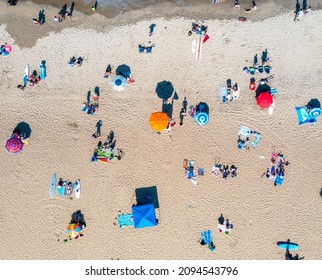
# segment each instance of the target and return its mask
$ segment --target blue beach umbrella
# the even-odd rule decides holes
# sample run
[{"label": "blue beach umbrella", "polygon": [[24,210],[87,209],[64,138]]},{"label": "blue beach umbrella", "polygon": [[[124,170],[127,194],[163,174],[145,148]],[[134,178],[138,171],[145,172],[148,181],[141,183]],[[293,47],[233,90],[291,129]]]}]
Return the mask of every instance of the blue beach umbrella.
[{"label": "blue beach umbrella", "polygon": [[196,117],[196,121],[199,126],[203,126],[207,124],[209,120],[209,118],[208,114],[205,113],[205,112],[202,112],[198,113]]},{"label": "blue beach umbrella", "polygon": [[316,118],[322,114],[322,109],[320,108],[314,108],[309,111],[309,116],[313,118]]},{"label": "blue beach umbrella", "polygon": [[112,86],[115,91],[120,91],[124,90],[127,84],[127,82],[126,78],[120,75],[116,76],[115,76],[112,81]]}]

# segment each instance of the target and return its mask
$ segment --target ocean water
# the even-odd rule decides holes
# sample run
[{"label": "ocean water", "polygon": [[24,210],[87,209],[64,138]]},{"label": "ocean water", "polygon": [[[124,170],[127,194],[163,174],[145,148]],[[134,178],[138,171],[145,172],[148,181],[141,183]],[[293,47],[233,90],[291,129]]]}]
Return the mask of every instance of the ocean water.
[{"label": "ocean water", "polygon": [[[98,5],[96,9],[101,9],[108,10],[116,16],[116,15],[125,13],[126,12],[143,8],[159,4],[166,3],[177,5],[182,5],[197,6],[201,4],[210,4],[212,0],[97,0]],[[86,5],[94,5],[95,0],[81,0]]]}]

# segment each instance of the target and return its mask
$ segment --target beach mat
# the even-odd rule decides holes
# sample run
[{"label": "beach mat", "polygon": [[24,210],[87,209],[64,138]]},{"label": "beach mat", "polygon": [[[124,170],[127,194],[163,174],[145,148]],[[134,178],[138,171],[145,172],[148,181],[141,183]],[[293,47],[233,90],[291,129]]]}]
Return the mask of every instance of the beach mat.
[{"label": "beach mat", "polygon": [[303,107],[295,107],[298,119],[298,124],[301,125],[307,123],[312,123],[316,122],[316,118],[310,116],[308,112],[307,111],[305,106],[301,106]]},{"label": "beach mat", "polygon": [[131,214],[119,214],[117,218],[119,226],[122,228],[131,226],[135,226],[134,225],[133,215]]},{"label": "beach mat", "polygon": [[212,231],[210,230],[205,230],[207,231],[202,231],[201,234],[201,239],[206,243],[204,244],[210,245],[212,241]]}]

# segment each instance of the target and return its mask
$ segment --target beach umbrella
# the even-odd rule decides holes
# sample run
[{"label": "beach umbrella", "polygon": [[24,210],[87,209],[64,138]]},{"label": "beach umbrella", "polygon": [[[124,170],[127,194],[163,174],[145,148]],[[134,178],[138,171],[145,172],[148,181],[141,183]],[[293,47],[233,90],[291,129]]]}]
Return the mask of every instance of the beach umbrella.
[{"label": "beach umbrella", "polygon": [[21,139],[17,137],[13,137],[9,139],[8,139],[6,143],[6,146],[7,150],[11,153],[16,153],[20,152],[23,148],[23,144],[24,145]]},{"label": "beach umbrella", "polygon": [[134,227],[137,228],[143,228],[147,227],[156,226],[157,224],[154,205],[152,204],[146,204],[144,205],[137,205],[132,207],[132,212],[134,223]]},{"label": "beach umbrella", "polygon": [[257,98],[257,105],[262,108],[268,108],[272,105],[273,101],[273,99],[272,95],[268,92],[262,92]]},{"label": "beach umbrella", "polygon": [[158,83],[156,88],[156,92],[159,98],[165,100],[170,98],[174,92],[174,88],[171,82],[167,81],[163,81]]},{"label": "beach umbrella", "polygon": [[126,78],[120,75],[116,76],[115,76],[112,81],[112,86],[115,91],[120,91],[124,90],[127,84],[127,82]]},{"label": "beach umbrella", "polygon": [[208,114],[204,112],[201,112],[197,114],[195,119],[197,123],[199,126],[203,126],[207,124],[209,120],[209,118]]},{"label": "beach umbrella", "polygon": [[153,129],[160,132],[161,131],[167,128],[167,127],[169,123],[169,118],[167,114],[163,112],[156,112],[151,114],[149,119],[149,123],[152,129]]},{"label": "beach umbrella", "polygon": [[79,235],[79,234],[81,230],[81,228],[78,224],[72,223],[68,225],[66,232],[70,238],[74,238]]},{"label": "beach umbrella", "polygon": [[29,65],[27,64],[25,68],[23,79],[24,86],[26,86],[29,78]]},{"label": "beach umbrella", "polygon": [[322,109],[320,108],[314,108],[309,111],[309,116],[313,118],[316,118],[322,114]]}]

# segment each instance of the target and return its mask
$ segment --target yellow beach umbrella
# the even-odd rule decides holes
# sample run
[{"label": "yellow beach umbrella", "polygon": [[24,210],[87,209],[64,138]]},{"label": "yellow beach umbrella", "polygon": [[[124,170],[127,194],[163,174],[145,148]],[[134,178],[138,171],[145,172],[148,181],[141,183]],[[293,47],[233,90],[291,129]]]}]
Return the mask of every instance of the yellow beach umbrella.
[{"label": "yellow beach umbrella", "polygon": [[169,122],[169,118],[167,114],[163,112],[156,112],[151,114],[149,119],[149,123],[152,129],[153,129],[159,132],[167,128]]}]

